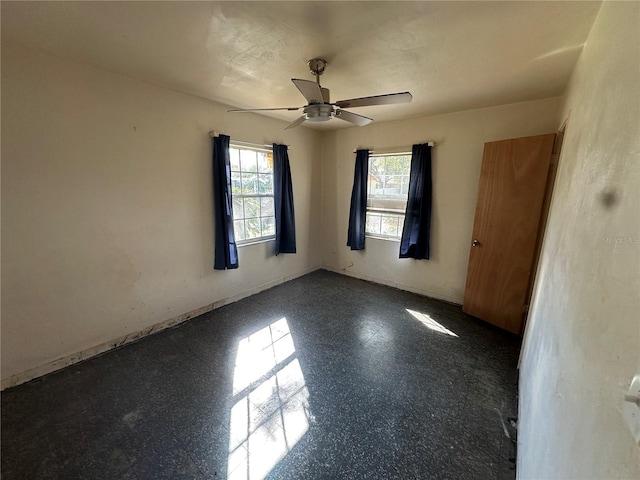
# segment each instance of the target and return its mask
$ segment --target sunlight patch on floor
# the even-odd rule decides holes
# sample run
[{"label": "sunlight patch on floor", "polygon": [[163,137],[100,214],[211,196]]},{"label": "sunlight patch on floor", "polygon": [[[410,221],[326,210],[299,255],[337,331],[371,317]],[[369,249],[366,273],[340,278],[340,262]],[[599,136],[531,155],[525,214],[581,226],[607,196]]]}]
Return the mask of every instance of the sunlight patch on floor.
[{"label": "sunlight patch on floor", "polygon": [[309,395],[299,361],[295,356],[295,348],[286,317],[239,341],[233,383],[234,404],[230,414],[230,431],[228,465],[228,478],[236,480],[263,480],[306,433],[313,418],[309,408]]},{"label": "sunlight patch on floor", "polygon": [[453,332],[445,327],[441,324],[434,320],[428,315],[410,309],[406,309],[406,311],[423,324],[430,329],[440,333],[446,334],[451,336],[458,337],[458,335]]}]

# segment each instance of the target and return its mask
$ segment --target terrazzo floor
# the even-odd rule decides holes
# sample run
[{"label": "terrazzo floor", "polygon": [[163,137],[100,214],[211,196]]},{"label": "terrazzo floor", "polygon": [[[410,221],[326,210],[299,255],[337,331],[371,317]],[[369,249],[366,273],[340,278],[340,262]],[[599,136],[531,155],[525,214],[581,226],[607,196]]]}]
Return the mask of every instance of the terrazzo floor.
[{"label": "terrazzo floor", "polygon": [[3,479],[349,479],[515,479],[513,433],[507,418],[516,416],[517,361],[521,340],[464,314],[459,307],[398,290],[320,270],[149,337],[20,386],[5,390],[1,396],[1,473]]}]

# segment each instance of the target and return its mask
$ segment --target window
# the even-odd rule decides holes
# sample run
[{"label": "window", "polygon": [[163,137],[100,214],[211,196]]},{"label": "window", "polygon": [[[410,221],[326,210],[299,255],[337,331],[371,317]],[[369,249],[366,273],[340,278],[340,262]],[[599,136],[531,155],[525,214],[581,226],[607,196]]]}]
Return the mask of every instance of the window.
[{"label": "window", "polygon": [[273,153],[266,149],[254,149],[242,146],[231,145],[229,149],[230,158],[234,230],[236,241],[240,244],[269,239],[275,237],[275,219],[273,185],[274,181],[273,170]]},{"label": "window", "polygon": [[390,239],[400,239],[402,231],[406,209],[411,159],[411,154],[390,154],[386,155],[374,155],[369,157],[369,173],[367,189],[367,203],[366,226],[365,231],[368,236],[380,237]]}]

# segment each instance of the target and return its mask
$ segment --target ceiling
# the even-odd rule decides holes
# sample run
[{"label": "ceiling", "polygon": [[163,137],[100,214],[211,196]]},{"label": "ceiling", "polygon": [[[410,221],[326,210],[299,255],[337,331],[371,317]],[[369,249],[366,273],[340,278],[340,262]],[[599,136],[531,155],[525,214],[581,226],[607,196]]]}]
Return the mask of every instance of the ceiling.
[{"label": "ceiling", "polygon": [[[307,103],[289,79],[298,78],[313,80],[305,62],[314,57],[323,57],[330,63],[321,79],[322,86],[331,89],[331,101],[405,91],[413,93],[411,104],[355,108],[353,112],[374,118],[378,122],[451,112],[551,97],[562,94],[600,6],[600,2],[580,1],[430,2],[352,2],[330,1],[262,2],[10,2],[1,2],[2,41],[24,45],[53,55],[240,108],[256,108],[301,106]],[[306,125],[315,128],[350,128],[349,122],[334,121]],[[293,122],[301,112],[268,112],[273,117]]]}]

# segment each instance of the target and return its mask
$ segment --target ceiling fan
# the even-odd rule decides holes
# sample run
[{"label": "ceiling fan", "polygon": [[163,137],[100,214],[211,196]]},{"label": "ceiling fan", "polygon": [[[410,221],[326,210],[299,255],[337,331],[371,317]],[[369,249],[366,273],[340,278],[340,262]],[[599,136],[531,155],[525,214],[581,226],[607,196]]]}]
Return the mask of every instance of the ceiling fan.
[{"label": "ceiling fan", "polygon": [[292,81],[308,102],[307,106],[295,107],[236,109],[228,110],[228,112],[246,112],[283,110],[294,111],[302,109],[304,114],[284,128],[287,129],[295,127],[307,120],[313,122],[320,122],[329,120],[334,117],[351,123],[358,126],[368,125],[373,119],[344,110],[342,108],[351,108],[369,106],[408,103],[412,100],[412,95],[408,92],[396,93],[343,100],[331,103],[329,89],[321,87],[319,78],[323,73],[327,65],[327,61],[321,58],[314,58],[307,62],[311,73],[316,76],[316,81],[300,79],[292,79]]}]

